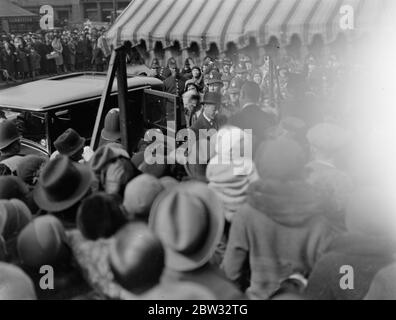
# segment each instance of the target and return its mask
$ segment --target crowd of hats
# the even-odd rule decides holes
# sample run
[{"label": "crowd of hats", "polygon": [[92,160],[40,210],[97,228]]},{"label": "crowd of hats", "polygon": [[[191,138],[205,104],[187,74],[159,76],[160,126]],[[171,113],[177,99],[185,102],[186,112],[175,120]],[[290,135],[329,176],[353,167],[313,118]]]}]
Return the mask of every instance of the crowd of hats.
[{"label": "crowd of hats", "polygon": [[[240,116],[220,126],[213,139],[198,139],[178,150],[185,162],[173,164],[150,162],[159,153],[166,155],[169,150],[159,150],[155,156],[143,142],[132,154],[121,145],[119,109],[111,108],[106,115],[98,149],[92,150],[85,146],[87,141],[70,127],[53,142],[57,150],[49,159],[36,155],[21,155],[9,147],[20,143],[20,135],[13,120],[1,120],[0,129],[0,299],[93,298],[114,299],[356,299],[395,298],[394,266],[396,250],[394,207],[391,194],[377,179],[363,179],[352,169],[361,162],[348,163],[350,146],[354,135],[336,119],[324,116],[313,123],[295,114],[274,114],[257,105],[254,112],[248,107],[260,102],[260,87],[250,81],[233,80],[233,75],[219,72],[214,61],[207,60],[199,71],[206,75],[208,85],[230,82],[229,93],[236,92],[253,99],[236,112]],[[339,289],[339,266],[346,264],[353,265],[355,272],[367,282],[352,293]],[[39,270],[43,265],[55,268],[55,289],[49,294],[40,288]],[[235,74],[256,74],[245,67],[249,61],[223,59],[222,66],[234,67]],[[219,95],[207,91],[202,103],[219,104]],[[176,60],[170,60],[169,68],[176,68]],[[154,60],[152,68],[160,68],[159,62]],[[253,146],[250,154],[244,146]]]}]

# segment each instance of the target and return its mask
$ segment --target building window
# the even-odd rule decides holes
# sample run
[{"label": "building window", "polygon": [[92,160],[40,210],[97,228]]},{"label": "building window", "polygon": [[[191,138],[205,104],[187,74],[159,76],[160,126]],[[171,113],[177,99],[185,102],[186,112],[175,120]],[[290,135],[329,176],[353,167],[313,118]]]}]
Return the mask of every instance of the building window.
[{"label": "building window", "polygon": [[84,4],[84,18],[92,21],[96,21],[98,16],[97,6],[96,3],[88,3]]},{"label": "building window", "polygon": [[69,18],[69,11],[67,10],[58,10],[57,12],[58,20],[63,22],[63,21],[67,20],[68,22]]}]

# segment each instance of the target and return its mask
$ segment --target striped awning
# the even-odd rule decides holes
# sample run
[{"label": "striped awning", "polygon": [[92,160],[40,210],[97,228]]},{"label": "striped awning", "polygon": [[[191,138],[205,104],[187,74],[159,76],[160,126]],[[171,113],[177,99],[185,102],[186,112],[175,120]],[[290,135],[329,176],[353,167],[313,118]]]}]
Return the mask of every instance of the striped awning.
[{"label": "striped awning", "polygon": [[[293,34],[298,34],[303,44],[309,44],[315,34],[320,34],[327,43],[333,41],[340,32],[355,34],[359,32],[365,32],[378,21],[379,14],[385,10],[389,0],[133,0],[118,18],[108,32],[107,37],[115,45],[127,40],[131,41],[133,45],[139,44],[141,40],[145,40],[148,50],[152,49],[157,41],[161,42],[163,47],[167,47],[178,41],[182,49],[190,46],[192,42],[196,42],[201,49],[207,50],[211,43],[216,43],[220,51],[226,50],[227,43],[232,42],[241,47],[247,45],[250,37],[255,37],[257,45],[265,45],[273,35],[283,44],[288,43]],[[340,23],[343,16],[342,8],[353,11],[353,30],[344,30]]]}]

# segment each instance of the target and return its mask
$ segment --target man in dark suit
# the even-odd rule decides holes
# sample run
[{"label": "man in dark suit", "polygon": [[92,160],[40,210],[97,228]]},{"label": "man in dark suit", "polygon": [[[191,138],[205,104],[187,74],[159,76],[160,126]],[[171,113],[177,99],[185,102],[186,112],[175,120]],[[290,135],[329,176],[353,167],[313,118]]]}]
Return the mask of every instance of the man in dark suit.
[{"label": "man in dark suit", "polygon": [[175,60],[170,60],[168,66],[171,72],[171,75],[164,80],[164,91],[178,96],[181,97],[184,92],[185,85],[185,81],[186,81],[182,75],[180,73]]},{"label": "man in dark suit", "polygon": [[216,92],[207,92],[204,96],[202,103],[203,105],[203,109],[199,117],[195,123],[190,127],[194,132],[197,139],[199,139],[199,133],[202,129],[201,134],[205,134],[204,130],[207,130],[207,135],[212,135],[212,133],[208,131],[212,129],[217,130],[219,129],[219,120],[217,114],[218,109],[221,102],[221,95]]},{"label": "man in dark suit", "polygon": [[240,102],[241,110],[230,117],[227,122],[229,124],[244,130],[252,129],[253,139],[253,152],[256,145],[260,144],[264,140],[268,138],[269,130],[276,125],[276,120],[273,115],[265,112],[261,109],[258,103],[260,98],[260,87],[254,82],[247,81],[242,87],[240,93]]}]

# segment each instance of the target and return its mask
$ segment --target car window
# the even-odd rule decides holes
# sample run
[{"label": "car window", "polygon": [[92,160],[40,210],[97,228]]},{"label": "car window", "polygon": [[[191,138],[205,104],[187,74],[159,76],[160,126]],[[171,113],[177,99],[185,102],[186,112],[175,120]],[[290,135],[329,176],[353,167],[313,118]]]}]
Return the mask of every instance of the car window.
[{"label": "car window", "polygon": [[51,136],[53,140],[52,143],[66,130],[69,128],[72,128],[78,132],[80,136],[86,138],[86,144],[89,144],[92,134],[97,112],[99,105],[100,100],[96,98],[96,100],[85,102],[69,107],[69,108],[53,111],[50,114],[50,126]]},{"label": "car window", "polygon": [[7,110],[5,113],[6,118],[15,122],[21,135],[24,139],[32,141],[39,144],[46,149],[47,138],[46,131],[46,124],[45,113],[26,111],[11,111]]}]

